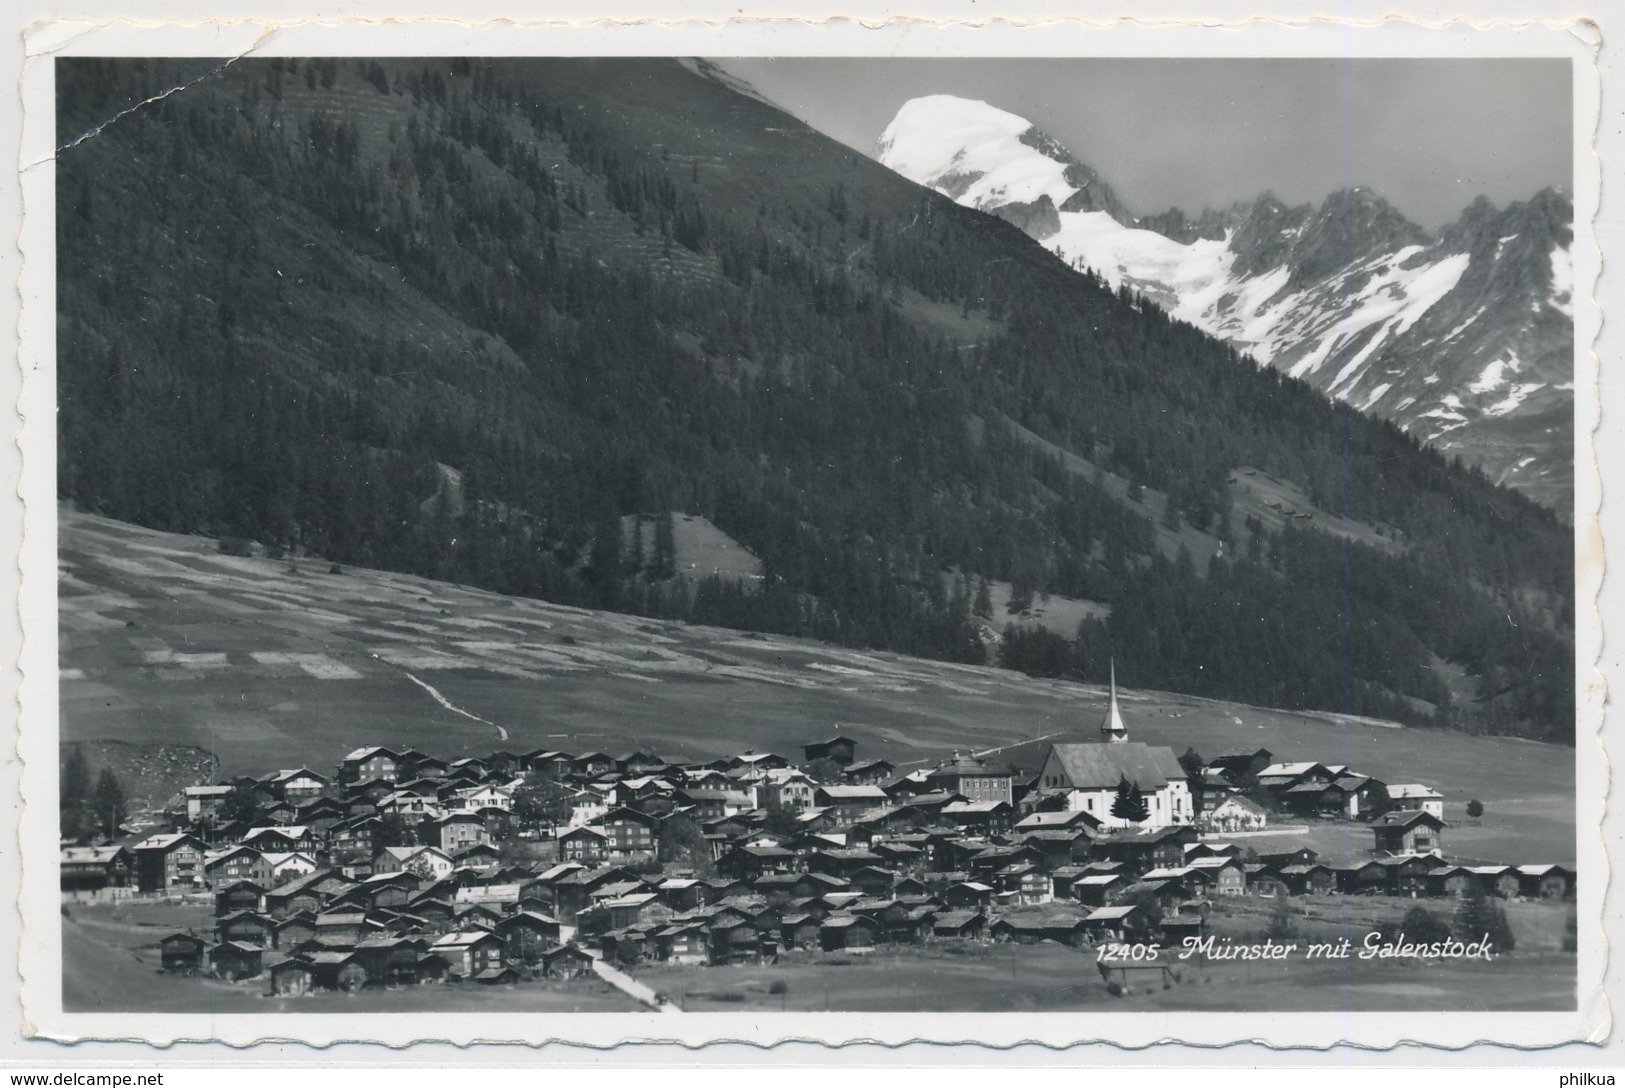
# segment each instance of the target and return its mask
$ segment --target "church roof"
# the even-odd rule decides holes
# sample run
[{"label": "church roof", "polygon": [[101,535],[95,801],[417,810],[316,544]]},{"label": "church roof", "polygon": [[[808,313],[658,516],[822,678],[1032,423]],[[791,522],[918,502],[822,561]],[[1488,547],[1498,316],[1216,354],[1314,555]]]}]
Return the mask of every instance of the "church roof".
[{"label": "church roof", "polygon": [[1057,744],[1052,746],[1052,753],[1061,764],[1074,789],[1115,789],[1122,778],[1126,778],[1144,791],[1162,789],[1169,781],[1183,779],[1184,773],[1172,749],[1125,741],[1116,743],[1074,744]]}]

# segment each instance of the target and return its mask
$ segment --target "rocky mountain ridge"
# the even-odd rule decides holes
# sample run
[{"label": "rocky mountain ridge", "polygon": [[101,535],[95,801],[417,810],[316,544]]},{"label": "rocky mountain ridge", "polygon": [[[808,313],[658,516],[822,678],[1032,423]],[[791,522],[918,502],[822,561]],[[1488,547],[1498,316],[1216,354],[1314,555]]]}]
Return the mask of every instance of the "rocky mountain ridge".
[{"label": "rocky mountain ridge", "polygon": [[1025,119],[981,102],[940,94],[907,102],[880,139],[878,159],[908,178],[1012,223],[1065,259],[1117,288],[1126,287],[1251,356],[1360,409],[1389,418],[1410,433],[1568,516],[1573,492],[1572,202],[1553,188],[1501,209],[1481,197],[1437,234],[1423,230],[1368,187],[1331,193],[1320,205],[1288,205],[1267,191],[1253,201],[1189,216],[1178,209],[1137,217],[1097,171]]}]

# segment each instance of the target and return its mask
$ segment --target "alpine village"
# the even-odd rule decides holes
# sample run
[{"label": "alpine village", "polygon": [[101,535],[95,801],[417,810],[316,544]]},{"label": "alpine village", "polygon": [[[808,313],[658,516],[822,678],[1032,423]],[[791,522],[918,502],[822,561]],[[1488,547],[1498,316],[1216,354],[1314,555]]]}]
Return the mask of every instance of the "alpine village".
[{"label": "alpine village", "polygon": [[[57,642],[63,1005],[71,1011],[765,1011],[1573,1008],[1577,999],[1574,608],[1571,206],[1556,190],[1424,231],[1371,191],[1134,220],[1094,169],[1017,117],[946,96],[901,112],[876,157],[836,142],[711,61],[668,58],[59,59],[57,71]],[[1321,330],[1357,292],[1394,331],[1270,358],[1147,277],[1195,253],[1232,278],[1224,296]],[[972,206],[957,134],[992,158],[975,170],[1054,179],[1051,191]],[[1128,273],[1055,242],[1054,225],[1145,258]],[[1336,396],[1321,378],[1369,361],[1390,395]],[[1455,941],[1484,953],[1473,961],[1416,953]]]},{"label": "alpine village", "polygon": [[[859,760],[856,739],[839,734],[803,745],[801,760],[753,751],[705,763],[674,763],[653,752],[502,751],[448,762],[414,749],[366,746],[347,754],[331,776],[303,767],[188,788],[164,827],[125,844],[63,846],[61,880],[66,902],[138,896],[204,898],[214,906],[211,930],[172,932],[157,940],[163,972],[207,975],[281,996],[434,983],[503,985],[597,974],[657,1008],[671,1000],[626,975],[647,962],[701,968],[936,942],[1055,942],[1085,951],[1120,941],[1196,948],[1213,919],[1244,898],[1273,901],[1268,936],[1290,936],[1295,901],[1374,895],[1474,902],[1463,914],[1509,944],[1507,925],[1487,899],[1572,899],[1577,874],[1561,864],[1453,864],[1446,853],[1442,795],[1422,783],[1385,783],[1345,765],[1273,761],[1269,750],[1227,753],[1208,761],[1130,740],[1113,681],[1098,743],[1051,744],[1035,778],[983,756],[954,752],[934,767],[905,774],[884,759]],[[1238,844],[1272,817],[1363,822],[1371,834],[1370,858],[1350,865],[1322,865],[1311,847],[1266,856]]]}]

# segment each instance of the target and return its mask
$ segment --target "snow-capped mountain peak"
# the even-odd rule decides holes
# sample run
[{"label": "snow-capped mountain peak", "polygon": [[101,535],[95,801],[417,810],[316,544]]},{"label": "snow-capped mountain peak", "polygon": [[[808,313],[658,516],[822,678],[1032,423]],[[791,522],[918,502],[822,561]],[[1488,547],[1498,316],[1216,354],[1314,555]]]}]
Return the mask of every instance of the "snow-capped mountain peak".
[{"label": "snow-capped mountain peak", "polygon": [[1000,214],[1041,240],[1059,226],[1059,213],[1105,210],[1121,216],[1121,203],[1092,170],[1075,160],[1063,146],[1023,118],[980,101],[935,94],[907,102],[879,139],[879,159],[897,172],[929,186],[966,205]]},{"label": "snow-capped mountain peak", "polygon": [[1072,265],[1093,272],[1114,288],[1128,286],[1174,315],[1362,410],[1373,411],[1566,513],[1572,496],[1572,204],[1555,189],[1500,210],[1482,196],[1435,237],[1407,219],[1374,189],[1361,185],[1330,194],[1318,205],[1289,205],[1271,193],[1191,218],[1177,209],[1135,218],[1100,175],[1024,118],[984,102],[937,94],[905,103],[879,140],[880,162],[966,205],[1005,218]]}]

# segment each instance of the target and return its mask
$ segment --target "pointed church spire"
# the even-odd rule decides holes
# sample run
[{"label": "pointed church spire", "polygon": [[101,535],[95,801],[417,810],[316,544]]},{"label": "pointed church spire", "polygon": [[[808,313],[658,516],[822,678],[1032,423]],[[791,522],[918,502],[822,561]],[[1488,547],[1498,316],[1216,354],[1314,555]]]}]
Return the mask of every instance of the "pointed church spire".
[{"label": "pointed church spire", "polygon": [[1109,702],[1106,714],[1100,727],[1103,738],[1108,742],[1114,743],[1127,742],[1127,732],[1120,712],[1115,683],[1115,662],[1113,658],[1111,665],[1111,676]]}]

